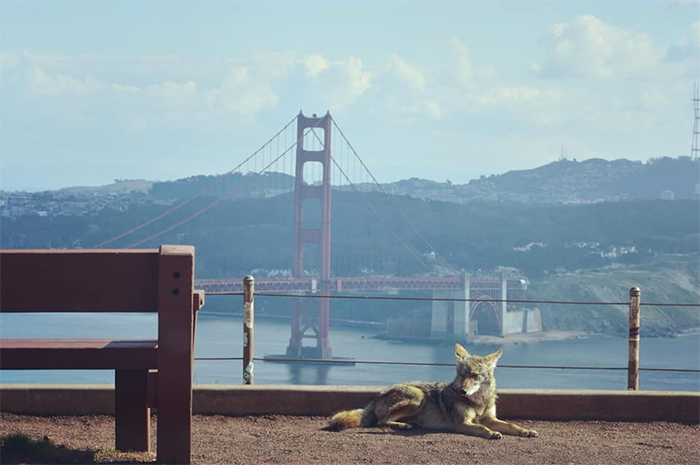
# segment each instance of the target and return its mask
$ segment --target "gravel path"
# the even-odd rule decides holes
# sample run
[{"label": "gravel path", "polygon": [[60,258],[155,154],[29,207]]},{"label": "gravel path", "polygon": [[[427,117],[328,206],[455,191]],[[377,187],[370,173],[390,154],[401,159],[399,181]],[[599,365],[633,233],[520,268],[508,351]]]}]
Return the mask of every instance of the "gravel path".
[{"label": "gravel path", "polygon": [[[420,431],[396,431],[386,428],[365,428],[334,432],[324,431],[326,417],[268,416],[226,417],[225,416],[194,416],[193,459],[195,464],[255,464],[268,463],[291,464],[329,463],[338,464],[373,463],[382,464],[437,464],[460,463],[479,464],[502,463],[535,464],[697,464],[700,456],[700,426],[661,422],[643,423],[575,421],[569,422],[521,421],[522,426],[537,429],[541,435],[537,438],[520,438],[507,436],[500,440],[487,440],[450,433]],[[114,419],[109,416],[65,416],[43,417],[13,415],[0,413],[0,434],[21,433],[39,439],[47,436],[56,444],[69,448],[52,456],[65,463],[121,463],[154,461],[153,454],[121,454],[114,451]],[[0,463],[18,463],[18,459],[3,450]],[[49,462],[52,457],[35,457],[24,463]]]}]

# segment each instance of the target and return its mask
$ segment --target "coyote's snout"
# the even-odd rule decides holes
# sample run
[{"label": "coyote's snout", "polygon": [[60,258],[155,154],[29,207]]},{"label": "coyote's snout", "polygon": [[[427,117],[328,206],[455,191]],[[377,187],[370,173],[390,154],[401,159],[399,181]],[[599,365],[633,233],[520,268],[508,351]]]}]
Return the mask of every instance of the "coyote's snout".
[{"label": "coyote's snout", "polygon": [[335,430],[341,430],[349,428],[387,425],[405,429],[417,426],[429,429],[448,430],[490,439],[500,439],[505,434],[526,437],[535,437],[539,434],[534,430],[529,430],[512,423],[500,420],[496,416],[496,387],[494,371],[497,362],[502,353],[501,349],[487,356],[471,356],[461,344],[455,344],[455,355],[458,374],[452,383],[411,382],[397,384],[390,386],[364,408],[340,412],[331,418],[329,428]]}]

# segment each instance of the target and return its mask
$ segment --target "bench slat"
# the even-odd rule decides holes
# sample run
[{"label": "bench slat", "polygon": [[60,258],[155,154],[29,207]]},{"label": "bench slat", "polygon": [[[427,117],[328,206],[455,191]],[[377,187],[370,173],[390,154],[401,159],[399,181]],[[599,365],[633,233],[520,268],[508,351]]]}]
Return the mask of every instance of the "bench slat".
[{"label": "bench slat", "polygon": [[157,368],[157,340],[121,339],[0,339],[0,369],[144,369]]},{"label": "bench slat", "polygon": [[0,312],[157,312],[157,302],[158,250],[63,250],[59,251],[33,250],[0,250],[0,283]]}]

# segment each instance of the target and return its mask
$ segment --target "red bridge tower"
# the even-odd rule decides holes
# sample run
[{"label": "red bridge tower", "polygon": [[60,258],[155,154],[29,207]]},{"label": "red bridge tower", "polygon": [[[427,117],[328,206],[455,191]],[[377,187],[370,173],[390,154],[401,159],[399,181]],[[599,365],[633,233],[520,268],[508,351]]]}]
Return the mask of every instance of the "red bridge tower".
[{"label": "red bridge tower", "polygon": [[[318,244],[318,253],[320,276],[318,290],[323,297],[330,294],[331,276],[331,117],[328,111],[324,117],[305,117],[301,111],[297,118],[297,141],[294,204],[295,211],[293,261],[293,277],[298,279],[303,278],[304,262],[304,244]],[[286,354],[289,358],[318,358],[325,359],[332,358],[332,352],[329,343],[329,298],[317,298],[310,303],[294,298],[290,341]],[[304,227],[304,201],[308,199],[318,199],[320,203],[321,217],[320,228]],[[322,167],[322,180],[320,185],[314,185],[304,180],[304,165],[308,162],[319,162]],[[322,150],[305,150],[304,145],[304,137],[305,131],[310,134],[317,129],[322,129],[324,133],[322,139]],[[305,338],[316,339],[316,346],[303,346],[302,342]]]}]

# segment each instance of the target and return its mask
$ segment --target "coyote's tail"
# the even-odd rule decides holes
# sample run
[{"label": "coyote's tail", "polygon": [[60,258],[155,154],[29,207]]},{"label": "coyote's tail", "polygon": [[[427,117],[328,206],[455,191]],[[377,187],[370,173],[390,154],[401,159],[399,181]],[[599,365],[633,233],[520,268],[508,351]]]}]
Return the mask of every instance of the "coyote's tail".
[{"label": "coyote's tail", "polygon": [[341,431],[350,428],[374,426],[378,422],[374,410],[374,404],[373,402],[364,409],[359,409],[343,411],[335,414],[330,420],[328,429],[334,431]]}]

